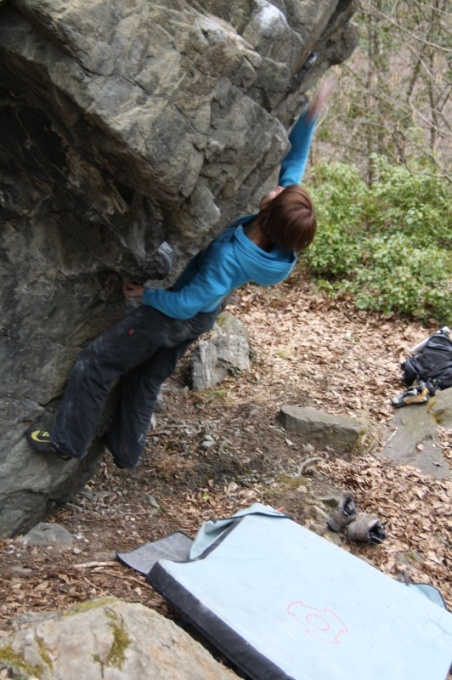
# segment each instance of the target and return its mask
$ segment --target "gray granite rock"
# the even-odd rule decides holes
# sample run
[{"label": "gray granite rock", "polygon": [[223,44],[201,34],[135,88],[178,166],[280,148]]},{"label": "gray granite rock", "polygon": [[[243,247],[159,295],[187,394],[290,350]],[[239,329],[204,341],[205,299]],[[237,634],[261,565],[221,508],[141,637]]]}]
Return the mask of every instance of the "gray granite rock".
[{"label": "gray granite rock", "polygon": [[285,429],[302,435],[307,443],[311,444],[318,449],[328,449],[345,457],[352,455],[365,431],[364,425],[357,420],[346,416],[339,416],[326,413],[317,409],[287,405],[283,405],[280,410],[279,418]]},{"label": "gray granite rock", "polygon": [[194,390],[200,390],[212,388],[227,377],[241,371],[250,370],[250,348],[248,340],[248,333],[243,323],[228,312],[223,312],[218,319],[208,338],[199,340],[192,355],[191,366],[191,372],[192,386]]},{"label": "gray granite rock", "polygon": [[[306,92],[329,67],[346,59],[356,45],[357,33],[350,19],[356,7],[354,0],[290,0],[284,3],[206,0],[170,0],[159,4],[144,0],[93,2],[78,0],[19,0],[0,4],[0,74],[2,143],[0,147],[0,537],[24,531],[81,488],[97,467],[104,446],[97,439],[83,463],[48,462],[30,452],[23,438],[32,423],[48,427],[70,370],[82,347],[128,311],[120,290],[124,278],[166,286],[173,282],[190,257],[239,214],[255,206],[288,147],[286,130],[306,100]],[[160,247],[163,241],[172,244],[174,255],[170,269]]]},{"label": "gray granite rock", "polygon": [[70,546],[74,543],[74,537],[60,524],[40,522],[35,526],[21,538],[21,542],[25,545],[49,545],[54,544]]},{"label": "gray granite rock", "polygon": [[450,465],[443,455],[438,430],[438,425],[452,430],[452,388],[449,389],[439,392],[427,402],[423,404],[415,404],[399,408],[395,412],[392,424],[393,429],[392,433],[379,453],[383,458],[387,458],[398,464],[410,465],[419,469],[424,473],[440,479],[451,477],[452,471]]},{"label": "gray granite rock", "polygon": [[237,677],[234,673],[218,663],[202,646],[172,621],[141,605],[112,600],[83,605],[76,611],[37,622],[8,637],[0,638],[0,657],[23,677],[45,680],[77,680],[81,677],[85,680],[137,680],[141,678],[157,678],[165,680],[232,680]]}]

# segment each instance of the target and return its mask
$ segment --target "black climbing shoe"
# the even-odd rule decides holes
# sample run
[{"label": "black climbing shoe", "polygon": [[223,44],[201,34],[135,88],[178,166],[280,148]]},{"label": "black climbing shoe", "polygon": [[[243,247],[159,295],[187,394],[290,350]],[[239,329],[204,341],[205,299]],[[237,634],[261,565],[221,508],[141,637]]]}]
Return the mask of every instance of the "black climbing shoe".
[{"label": "black climbing shoe", "polygon": [[49,432],[37,429],[31,429],[26,434],[27,441],[34,450],[43,453],[50,454],[64,460],[71,460],[73,457],[62,452],[55,446],[51,440]]}]

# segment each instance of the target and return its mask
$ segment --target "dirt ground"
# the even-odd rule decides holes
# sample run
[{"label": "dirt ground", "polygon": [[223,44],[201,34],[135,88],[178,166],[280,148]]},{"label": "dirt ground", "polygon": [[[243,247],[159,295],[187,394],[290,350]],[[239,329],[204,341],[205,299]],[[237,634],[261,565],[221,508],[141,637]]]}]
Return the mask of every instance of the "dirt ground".
[{"label": "dirt ground", "polygon": [[[407,571],[413,580],[435,584],[452,608],[452,480],[439,481],[421,474],[416,469],[389,464],[375,455],[392,432],[390,398],[402,391],[400,363],[409,349],[428,333],[424,326],[395,317],[379,317],[356,312],[347,300],[335,304],[319,293],[311,282],[294,276],[287,282],[270,290],[249,286],[236,295],[227,309],[247,324],[253,356],[251,371],[230,377],[215,389],[194,393],[187,386],[187,360],[183,362],[164,388],[165,411],[157,414],[157,424],[138,470],[132,472],[116,469],[107,455],[88,486],[48,520],[64,526],[75,538],[73,546],[24,546],[19,537],[0,541],[0,635],[4,636],[33,615],[49,611],[61,611],[87,600],[111,595],[154,608],[169,617],[177,616],[140,575],[116,560],[116,551],[125,552],[178,530],[193,537],[205,519],[230,515],[256,501],[287,509],[304,526],[313,524],[312,499],[325,497],[333,491],[353,490],[359,512],[375,513],[384,524],[388,538],[379,546],[352,544],[344,538],[342,548],[365,558],[393,578]],[[332,457],[328,451],[316,451],[300,442],[298,435],[284,431],[276,418],[282,404],[306,406],[365,419],[368,425],[363,452],[350,461]],[[452,460],[452,432],[442,431],[443,455]],[[313,457],[319,459],[303,470],[303,462]]]}]

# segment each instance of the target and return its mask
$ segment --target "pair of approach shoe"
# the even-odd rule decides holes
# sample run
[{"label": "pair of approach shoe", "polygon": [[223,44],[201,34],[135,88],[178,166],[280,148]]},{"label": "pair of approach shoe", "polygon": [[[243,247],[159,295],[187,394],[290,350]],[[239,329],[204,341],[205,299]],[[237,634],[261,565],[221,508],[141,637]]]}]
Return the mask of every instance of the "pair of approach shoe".
[{"label": "pair of approach shoe", "polygon": [[380,544],[387,537],[383,526],[377,517],[373,515],[358,515],[354,500],[353,493],[347,492],[342,497],[337,507],[328,519],[327,524],[328,528],[338,533],[347,528],[348,538],[354,541],[370,544]]}]

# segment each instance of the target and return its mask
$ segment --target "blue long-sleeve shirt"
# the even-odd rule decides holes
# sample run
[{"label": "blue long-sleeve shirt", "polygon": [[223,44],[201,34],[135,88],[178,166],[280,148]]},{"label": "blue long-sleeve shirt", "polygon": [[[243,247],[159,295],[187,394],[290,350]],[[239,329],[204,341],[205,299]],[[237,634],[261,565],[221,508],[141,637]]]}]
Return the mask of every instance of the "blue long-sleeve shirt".
[{"label": "blue long-sleeve shirt", "polygon": [[[236,288],[251,281],[261,285],[269,285],[277,283],[287,278],[295,265],[297,258],[294,252],[285,251],[276,246],[269,252],[264,251],[246,236],[242,227],[255,219],[258,213],[242,217],[212,241],[210,245],[191,260],[171,289],[145,289],[141,299],[143,304],[150,305],[171,318],[188,319],[200,312],[212,312],[221,304],[222,300]],[[278,185],[284,187],[301,183],[307,163],[309,151],[315,128],[315,122],[308,114],[303,113],[294,126],[289,136],[291,149],[281,164]]]}]

